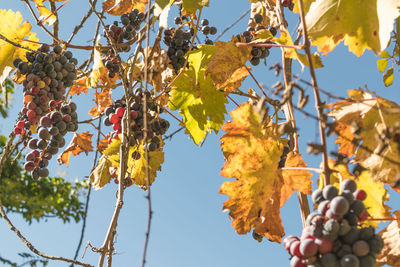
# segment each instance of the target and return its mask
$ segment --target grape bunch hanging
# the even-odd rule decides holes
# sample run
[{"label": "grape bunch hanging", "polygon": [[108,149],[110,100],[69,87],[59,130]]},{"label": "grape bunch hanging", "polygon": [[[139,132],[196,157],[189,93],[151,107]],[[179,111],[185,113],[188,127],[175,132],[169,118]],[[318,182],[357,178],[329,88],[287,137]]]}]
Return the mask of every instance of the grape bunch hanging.
[{"label": "grape bunch hanging", "polygon": [[374,227],[360,227],[359,224],[366,220],[368,216],[363,200],[366,198],[366,193],[363,189],[358,189],[354,180],[348,179],[340,182],[341,193],[339,194],[338,189],[330,184],[323,189],[319,189],[313,192],[312,197],[314,203],[318,204],[318,211],[309,215],[306,220],[306,226],[303,230],[301,237],[293,236],[286,237],[282,244],[292,257],[290,263],[290,267],[372,267],[376,266],[376,255],[380,253],[384,245],[382,238],[376,234]]},{"label": "grape bunch hanging", "polygon": [[[161,147],[161,137],[168,129],[170,125],[168,121],[159,117],[159,114],[163,112],[163,109],[156,104],[151,98],[151,94],[145,91],[147,100],[146,104],[147,112],[147,140],[144,140],[144,128],[143,103],[143,96],[144,92],[140,89],[135,91],[135,96],[129,107],[130,123],[131,135],[129,138],[129,145],[132,146],[143,144],[143,149],[152,152]],[[119,135],[122,131],[121,121],[128,107],[127,106],[125,99],[117,100],[117,101],[105,109],[105,113],[106,117],[103,122],[105,126],[112,126],[114,131],[107,142],[111,143],[113,139],[119,139]],[[137,150],[130,155],[134,160],[138,160],[141,158],[141,154]],[[131,185],[131,179],[127,179],[127,181],[124,181],[127,186]]]},{"label": "grape bunch hanging", "polygon": [[[188,17],[185,16],[175,17],[174,21],[178,28],[173,28],[165,30],[163,39],[164,43],[168,46],[168,50],[167,54],[171,62],[172,67],[177,71],[183,67],[185,63],[185,59],[184,55],[188,52],[190,47],[190,43],[195,31],[194,25],[188,23]],[[205,43],[211,45],[214,43],[207,37],[210,35],[215,35],[217,32],[217,28],[213,26],[209,26],[209,22],[207,19],[203,19],[200,26],[199,30],[206,36]],[[192,48],[195,49],[195,46]]]},{"label": "grape bunch hanging", "polygon": [[[14,129],[14,133],[21,136],[32,151],[26,155],[26,162],[24,166],[25,170],[31,172],[33,178],[47,177],[49,173],[47,168],[48,162],[54,155],[58,153],[58,149],[65,145],[65,141],[64,137],[67,132],[73,132],[78,129],[76,108],[78,108],[74,102],[68,103],[63,102],[65,98],[66,88],[72,86],[73,82],[77,77],[76,72],[77,61],[70,51],[63,51],[62,47],[58,45],[54,46],[51,52],[48,45],[42,45],[37,52],[27,52],[26,56],[28,63],[17,58],[13,63],[20,73],[27,76],[23,82],[24,107]],[[37,133],[38,137],[32,137]]]},{"label": "grape bunch hanging", "polygon": [[[122,46],[118,46],[125,40],[129,41],[133,40],[137,37],[137,33],[140,29],[140,25],[144,22],[145,18],[145,14],[137,9],[133,9],[129,14],[123,14],[120,18],[121,24],[124,26],[120,27],[118,21],[114,21],[114,23],[107,26],[104,30],[104,36],[112,38],[117,47],[119,52],[127,52],[130,50],[130,46],[126,44]],[[109,49],[103,53],[107,54],[103,61],[103,62],[108,71],[109,78],[114,78],[119,69],[118,59],[115,55],[113,49]],[[108,44],[112,45],[109,39],[107,39]]]}]

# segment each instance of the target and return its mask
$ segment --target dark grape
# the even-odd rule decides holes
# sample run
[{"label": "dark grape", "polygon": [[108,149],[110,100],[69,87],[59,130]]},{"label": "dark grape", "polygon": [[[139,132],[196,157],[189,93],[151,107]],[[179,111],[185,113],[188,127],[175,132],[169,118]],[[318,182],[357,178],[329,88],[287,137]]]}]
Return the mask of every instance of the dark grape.
[{"label": "dark grape", "polygon": [[345,197],[341,196],[337,196],[332,199],[330,204],[330,208],[335,215],[341,216],[345,215],[348,211],[350,206],[349,203]]},{"label": "dark grape", "polygon": [[340,261],[341,267],[360,267],[359,262],[358,257],[352,254],[348,254],[344,256],[343,256]]},{"label": "dark grape", "polygon": [[315,190],[312,194],[312,201],[317,204],[318,204],[324,200],[324,198],[322,194],[322,189],[319,189]]},{"label": "dark grape", "polygon": [[325,199],[330,200],[334,198],[334,197],[338,195],[338,191],[337,188],[332,185],[327,185],[323,190],[323,196]]},{"label": "dark grape", "polygon": [[343,191],[345,190],[349,190],[349,191],[353,192],[357,189],[357,185],[355,181],[350,179],[346,179],[341,182],[340,186]]},{"label": "dark grape", "polygon": [[258,24],[262,23],[263,19],[263,16],[260,14],[255,14],[254,17],[254,21]]},{"label": "dark grape", "polygon": [[355,255],[360,257],[362,256],[366,256],[369,252],[370,251],[369,246],[367,242],[363,240],[357,240],[352,246],[352,250]]}]

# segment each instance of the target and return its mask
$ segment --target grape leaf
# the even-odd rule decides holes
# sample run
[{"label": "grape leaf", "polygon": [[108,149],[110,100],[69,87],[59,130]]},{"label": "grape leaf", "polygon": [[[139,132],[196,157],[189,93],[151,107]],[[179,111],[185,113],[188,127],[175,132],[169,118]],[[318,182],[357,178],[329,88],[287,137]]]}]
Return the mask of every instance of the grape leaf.
[{"label": "grape leaf", "polygon": [[232,225],[239,234],[247,234],[253,227],[256,233],[266,236],[269,240],[279,242],[284,234],[283,227],[280,216],[280,194],[283,181],[278,165],[283,148],[283,146],[278,137],[274,135],[272,127],[264,128],[264,123],[261,116],[257,113],[249,103],[244,103],[236,109],[231,112],[232,122],[228,122],[224,124],[222,129],[226,132],[221,139],[221,145],[226,161],[220,175],[230,178],[235,178],[235,181],[227,181],[221,187],[219,192],[230,197],[223,205],[223,210],[229,210],[229,215],[233,220]]},{"label": "grape leaf", "polygon": [[[282,175],[284,184],[281,190],[280,207],[282,207],[286,201],[296,190],[304,194],[312,194],[312,182],[311,177],[313,176],[309,171],[305,170],[282,170]],[[295,154],[291,151],[287,156],[284,168],[285,167],[306,167],[307,165],[301,157],[301,154]]]},{"label": "grape leaf", "polygon": [[386,58],[381,59],[377,60],[377,67],[379,72],[384,72],[388,65],[388,59]]},{"label": "grape leaf", "polygon": [[[45,6],[43,2],[47,0],[33,0],[33,2],[35,2],[36,7],[38,10],[40,16],[39,19],[43,21],[42,22],[46,24],[51,25],[57,20],[57,16],[56,16]],[[47,19],[44,21],[42,20]]]},{"label": "grape leaf", "polygon": [[105,88],[100,91],[101,92],[97,92],[93,95],[95,95],[95,98],[92,100],[96,103],[96,107],[92,107],[89,111],[88,114],[93,116],[94,117],[102,113],[106,108],[112,104],[111,91],[109,88]]},{"label": "grape leaf", "polygon": [[69,95],[71,95],[71,96],[75,94],[78,95],[83,92],[86,96],[88,91],[87,82],[87,77],[82,77],[81,79],[75,80],[73,86],[71,86],[69,91]]},{"label": "grape leaf", "polygon": [[384,242],[384,246],[382,251],[377,257],[377,266],[382,266],[386,264],[393,266],[400,266],[400,209],[394,213],[396,220],[394,220],[385,228],[378,233],[382,238]]},{"label": "grape leaf", "polygon": [[[400,147],[397,139],[400,134],[400,128],[398,125],[398,119],[400,115],[400,107],[395,103],[382,98],[378,96],[373,97],[370,93],[360,90],[352,90],[348,91],[350,96],[348,100],[338,102],[334,104],[329,115],[334,117],[335,121],[352,127],[353,135],[357,137],[347,141],[342,135],[341,143],[341,147],[350,143],[358,148],[354,151],[355,157],[354,162],[361,164],[364,168],[368,169],[375,180],[379,180],[392,186],[396,184],[397,179],[400,175]],[[351,156],[351,152],[346,155]]]},{"label": "grape leaf", "polygon": [[197,9],[201,9],[204,6],[208,6],[209,4],[209,0],[182,0],[182,4],[184,11],[188,13],[192,13],[196,12]]},{"label": "grape leaf", "polygon": [[[309,66],[308,60],[306,55],[304,54],[299,53],[297,49],[291,48],[283,48],[285,52],[285,57],[294,59],[299,61],[299,62],[302,67],[302,72],[304,69],[304,65]],[[280,31],[281,35],[282,36],[272,39],[276,42],[285,45],[294,45],[294,44],[289,33],[286,29]],[[313,63],[313,67],[315,68],[319,68],[324,67],[324,66],[320,57],[318,53],[317,52],[313,54],[312,53],[311,58]]]},{"label": "grape leaf", "polygon": [[321,52],[325,55],[331,51],[343,40],[349,46],[349,50],[358,56],[362,55],[365,49],[370,49],[376,52],[384,50],[388,45],[393,27],[394,21],[399,15],[400,0],[381,1],[373,0],[366,0],[361,2],[357,0],[339,1],[341,0],[315,0],[311,5],[306,17],[306,26],[313,45],[316,45]]},{"label": "grape leaf", "polygon": [[[20,12],[15,13],[11,10],[7,10],[1,9],[0,14],[2,21],[0,28],[0,33],[4,36],[9,40],[13,42],[21,45],[36,50],[40,45],[34,42],[38,42],[40,40],[36,37],[36,33],[31,33],[31,27],[30,22],[26,21],[22,23],[23,18]],[[13,62],[17,57],[25,61],[26,61],[26,50],[22,48],[17,47],[5,41],[0,39],[0,75],[5,79],[14,67]],[[23,39],[27,37],[27,40]],[[30,41],[35,41],[33,42],[28,42]]]},{"label": "grape leaf", "polygon": [[[357,184],[357,188],[362,189],[367,192],[367,197],[363,202],[368,212],[372,218],[388,218],[392,217],[389,211],[391,208],[385,203],[388,199],[387,189],[384,188],[384,184],[382,182],[374,180],[368,171],[364,171],[357,177],[351,174],[349,170],[347,165],[343,164],[339,164],[335,165],[335,161],[329,157],[328,165],[332,171],[330,178],[330,183],[339,189],[340,187],[340,183],[342,180],[349,179],[355,180]],[[362,225],[369,226],[378,227],[378,221],[365,221]],[[324,175],[322,173],[318,180],[318,184],[320,189],[324,188],[323,179]]]},{"label": "grape leaf", "polygon": [[[232,85],[240,81],[238,85],[240,86],[240,82],[248,75],[248,71],[244,67],[246,62],[251,59],[251,47],[236,47],[236,42],[240,41],[235,37],[233,37],[231,41],[227,42],[215,42],[216,50],[209,63],[206,71],[206,75],[210,74],[214,82],[217,89],[220,89],[230,84],[230,90],[232,90]],[[239,75],[235,71],[239,71],[240,76],[235,78],[233,75]]]},{"label": "grape leaf", "polygon": [[[133,183],[139,186],[144,189],[146,189],[146,168],[145,153],[143,147],[143,143],[130,147],[129,152],[129,156],[127,166],[128,166],[126,175],[132,178]],[[164,144],[161,140],[161,146],[156,150],[148,153],[149,159],[149,179],[150,185],[153,183],[157,174],[157,171],[161,170],[161,166],[164,161],[164,157],[163,146]],[[119,155],[121,142],[119,139],[113,139],[106,149],[101,153],[109,159],[113,166],[117,168],[117,174],[119,173],[120,157]],[[141,157],[137,160],[133,159],[131,156],[134,151],[139,151]]]},{"label": "grape leaf", "polygon": [[223,93],[217,90],[214,85],[211,77],[206,77],[205,70],[209,62],[211,57],[215,51],[215,47],[207,45],[200,45],[197,50],[191,52],[188,59],[190,68],[183,71],[172,87],[170,95],[169,109],[174,110],[179,109],[183,117],[183,121],[193,140],[197,145],[203,141],[207,133],[212,129],[217,133],[224,121],[224,116],[226,112],[225,104],[227,101]]},{"label": "grape leaf", "polygon": [[107,156],[103,155],[102,155],[99,160],[96,167],[91,173],[89,177],[90,180],[93,187],[97,190],[103,187],[110,181],[111,177],[110,171],[109,170],[112,165],[111,161],[109,160]]},{"label": "grape leaf", "polygon": [[391,67],[384,73],[383,78],[384,84],[387,88],[389,86],[393,83],[394,77],[394,72],[393,67]]},{"label": "grape leaf", "polygon": [[108,13],[112,15],[118,16],[130,12],[135,8],[142,12],[145,10],[147,4],[147,0],[104,0],[102,8],[103,8],[103,11]]},{"label": "grape leaf", "polygon": [[74,156],[78,155],[84,151],[87,156],[89,151],[93,151],[93,146],[92,148],[91,142],[92,134],[90,134],[87,130],[86,132],[80,133],[79,134],[75,133],[74,134],[72,139],[70,143],[66,149],[58,156],[57,160],[59,164],[65,164],[69,167],[69,158],[71,154]]},{"label": "grape leaf", "polygon": [[[384,202],[389,200],[387,191],[384,187],[383,183],[378,181],[374,181],[371,177],[368,171],[364,171],[356,178],[357,187],[362,189],[367,192],[367,198],[363,201],[366,207],[368,212],[372,218],[392,218],[391,214],[389,211],[391,208]],[[378,227],[378,221],[371,221],[373,220],[364,222],[364,225],[368,225],[372,226],[376,228]]]}]

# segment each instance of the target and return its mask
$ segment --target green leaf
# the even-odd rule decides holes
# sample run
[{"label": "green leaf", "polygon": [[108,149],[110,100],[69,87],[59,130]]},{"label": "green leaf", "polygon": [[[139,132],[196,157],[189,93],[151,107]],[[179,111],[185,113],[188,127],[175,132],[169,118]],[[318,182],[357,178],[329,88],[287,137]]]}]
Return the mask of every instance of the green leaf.
[{"label": "green leaf", "polygon": [[173,110],[179,110],[183,117],[183,121],[192,138],[197,145],[203,141],[207,133],[212,129],[217,133],[224,121],[224,116],[226,112],[225,104],[227,101],[224,93],[217,90],[214,85],[213,80],[205,75],[206,68],[215,50],[212,46],[199,46],[199,49],[190,53],[189,58],[190,68],[184,71],[176,81],[173,86],[170,95],[169,108]]},{"label": "green leaf", "polygon": [[390,58],[391,57],[389,53],[385,50],[384,50],[379,53],[379,57],[384,58]]},{"label": "green leaf", "polygon": [[204,6],[208,6],[209,4],[209,0],[183,0],[183,8],[186,12],[191,13],[197,12],[196,11],[197,9],[201,9]]},{"label": "green leaf", "polygon": [[393,29],[394,20],[399,16],[399,12],[400,0],[387,1],[365,0],[361,2],[358,0],[315,0],[311,5],[306,17],[306,25],[313,45],[317,45],[319,50],[325,55],[331,51],[343,40],[349,46],[349,50],[358,56],[362,55],[365,49],[370,49],[376,52],[384,50],[389,43],[391,33]]},{"label": "green leaf", "polygon": [[392,67],[387,70],[387,71],[383,76],[383,80],[386,87],[390,86],[393,82],[394,78],[393,71],[393,67]]},{"label": "green leaf", "polygon": [[388,59],[386,58],[381,59],[377,60],[377,67],[379,72],[384,72],[387,67],[388,63]]}]

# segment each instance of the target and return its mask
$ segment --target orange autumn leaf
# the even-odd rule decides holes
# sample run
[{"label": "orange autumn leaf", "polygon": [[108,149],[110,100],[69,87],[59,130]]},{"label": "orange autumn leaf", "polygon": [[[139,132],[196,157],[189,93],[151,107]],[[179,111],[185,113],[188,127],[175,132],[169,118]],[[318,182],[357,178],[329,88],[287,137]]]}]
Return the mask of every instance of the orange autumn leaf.
[{"label": "orange autumn leaf", "polygon": [[235,178],[235,180],[225,182],[221,187],[219,192],[230,197],[223,205],[223,210],[229,210],[229,215],[233,220],[232,225],[239,234],[247,234],[253,227],[255,232],[266,237],[272,241],[281,242],[281,238],[284,234],[283,226],[280,217],[280,194],[283,183],[280,171],[278,169],[278,164],[283,149],[283,145],[275,135],[272,127],[266,128],[261,116],[254,109],[249,103],[244,103],[235,110],[231,111],[232,122],[225,123],[222,128],[226,133],[221,139],[221,145],[226,161],[220,175],[230,178]]},{"label": "orange autumn leaf", "polygon": [[145,9],[147,4],[147,0],[105,0],[103,3],[103,11],[115,16],[120,15],[131,12],[134,8],[138,9],[142,13]]},{"label": "orange autumn leaf", "polygon": [[91,134],[87,131],[79,134],[75,133],[70,143],[66,149],[58,156],[57,160],[59,164],[63,164],[65,163],[68,167],[69,165],[69,159],[72,152],[73,157],[74,156],[78,155],[84,151],[87,156],[89,151],[93,151],[93,148],[91,144],[91,140],[92,134]]},{"label": "orange autumn leaf", "polygon": [[[286,201],[296,190],[304,194],[312,194],[312,182],[311,177],[313,176],[309,171],[305,170],[282,170],[282,173],[284,184],[281,190],[280,207],[282,207]],[[306,167],[307,165],[303,159],[301,158],[301,154],[295,154],[291,151],[287,156],[285,164],[285,168],[294,167]]]},{"label": "orange autumn leaf", "polygon": [[82,77],[74,82],[74,85],[70,88],[69,95],[71,95],[71,96],[75,94],[78,95],[83,92],[86,96],[88,91],[87,82],[87,77]]},{"label": "orange autumn leaf", "polygon": [[400,209],[394,213],[396,220],[394,220],[385,228],[378,233],[382,238],[384,242],[384,246],[382,251],[377,257],[377,266],[381,266],[386,264],[392,266],[400,266]]},{"label": "orange autumn leaf", "polygon": [[112,104],[111,94],[111,90],[107,88],[106,88],[99,92],[96,92],[95,94],[95,98],[92,100],[96,103],[96,107],[92,107],[88,113],[88,114],[93,116],[94,117],[102,113],[106,108]]},{"label": "orange autumn leaf", "polygon": [[104,138],[99,140],[99,143],[97,147],[97,150],[102,153],[108,146],[109,144],[109,140],[108,142],[110,135],[111,134],[106,134],[108,135]]}]

